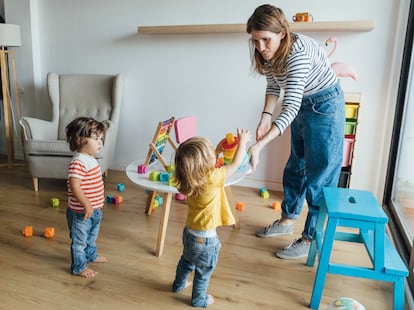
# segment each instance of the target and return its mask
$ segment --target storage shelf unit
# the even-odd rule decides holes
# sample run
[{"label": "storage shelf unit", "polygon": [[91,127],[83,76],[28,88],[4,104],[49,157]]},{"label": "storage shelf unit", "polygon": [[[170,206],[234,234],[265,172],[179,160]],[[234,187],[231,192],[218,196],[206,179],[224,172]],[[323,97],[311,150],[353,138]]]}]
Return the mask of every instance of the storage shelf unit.
[{"label": "storage shelf unit", "polygon": [[345,99],[346,121],[344,131],[344,147],[342,168],[338,186],[346,188],[350,186],[350,181],[352,173],[352,168],[353,156],[356,138],[356,133],[358,122],[358,115],[360,106],[361,98],[361,93],[345,93]]},{"label": "storage shelf unit", "polygon": [[[137,26],[137,33],[148,34],[186,34],[231,33],[246,33],[246,23],[242,24],[209,24],[187,25],[168,25],[146,26]],[[364,32],[373,30],[375,27],[375,22],[372,20],[361,20],[357,21],[331,21],[309,22],[293,22],[289,23],[292,31],[297,32]]]}]

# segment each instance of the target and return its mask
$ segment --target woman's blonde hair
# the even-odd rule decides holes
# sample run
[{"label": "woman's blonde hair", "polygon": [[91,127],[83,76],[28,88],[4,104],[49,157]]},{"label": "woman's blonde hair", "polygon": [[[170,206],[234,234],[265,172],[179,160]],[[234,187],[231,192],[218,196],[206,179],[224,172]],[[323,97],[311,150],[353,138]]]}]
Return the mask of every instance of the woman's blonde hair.
[{"label": "woman's blonde hair", "polygon": [[247,33],[251,34],[252,30],[261,31],[269,31],[277,34],[285,30],[285,37],[281,40],[280,45],[273,58],[269,61],[265,60],[255,46],[254,42],[250,39],[250,52],[252,64],[252,69],[260,74],[265,75],[267,72],[275,74],[281,74],[285,73],[287,60],[293,43],[296,39],[296,34],[291,33],[288,22],[282,10],[281,9],[269,4],[258,6],[247,22]]},{"label": "woman's blonde hair", "polygon": [[211,143],[208,139],[201,137],[192,137],[179,145],[175,157],[175,174],[174,176],[177,188],[180,192],[186,195],[199,195],[203,193],[206,184],[208,180],[208,176],[214,167],[215,154],[214,149]]}]

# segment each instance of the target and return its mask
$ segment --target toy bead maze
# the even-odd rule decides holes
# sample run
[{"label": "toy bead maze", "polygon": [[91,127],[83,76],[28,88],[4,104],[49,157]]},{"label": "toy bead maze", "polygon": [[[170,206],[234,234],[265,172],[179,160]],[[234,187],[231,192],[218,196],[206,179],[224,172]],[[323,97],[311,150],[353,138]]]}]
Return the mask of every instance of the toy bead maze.
[{"label": "toy bead maze", "polygon": [[170,136],[171,130],[174,124],[175,118],[171,117],[170,119],[160,122],[159,123],[154,135],[153,139],[149,146],[150,147],[145,161],[145,165],[149,165],[157,159],[161,162],[165,169],[167,170],[168,164],[162,156],[164,150],[168,141],[171,145],[175,152],[177,148]]}]

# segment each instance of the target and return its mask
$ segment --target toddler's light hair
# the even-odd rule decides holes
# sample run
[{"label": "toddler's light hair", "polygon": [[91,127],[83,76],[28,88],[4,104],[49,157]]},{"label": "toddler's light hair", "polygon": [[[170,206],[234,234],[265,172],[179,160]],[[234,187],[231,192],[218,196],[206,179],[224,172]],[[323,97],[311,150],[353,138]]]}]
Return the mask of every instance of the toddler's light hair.
[{"label": "toddler's light hair", "polygon": [[197,196],[203,193],[209,175],[212,169],[214,169],[215,157],[215,151],[210,141],[203,137],[192,137],[179,145],[175,157],[175,180],[177,185],[177,189],[183,194],[191,196],[192,194]]}]

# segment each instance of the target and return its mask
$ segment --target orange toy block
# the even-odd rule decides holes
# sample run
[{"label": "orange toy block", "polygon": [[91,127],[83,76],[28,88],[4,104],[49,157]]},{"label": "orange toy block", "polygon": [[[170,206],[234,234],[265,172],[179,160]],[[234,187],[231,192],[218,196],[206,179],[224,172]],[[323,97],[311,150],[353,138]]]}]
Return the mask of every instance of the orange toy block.
[{"label": "orange toy block", "polygon": [[243,211],[245,206],[246,205],[242,202],[237,202],[236,205],[236,210],[241,211]]},{"label": "orange toy block", "polygon": [[33,227],[31,226],[25,226],[22,231],[23,236],[28,237],[32,237],[33,235]]},{"label": "orange toy block", "polygon": [[281,203],[279,201],[275,201],[274,203],[273,201],[272,208],[275,210],[281,210]]},{"label": "orange toy block", "polygon": [[55,233],[55,229],[52,227],[46,227],[44,231],[44,237],[49,239],[54,237]]}]

